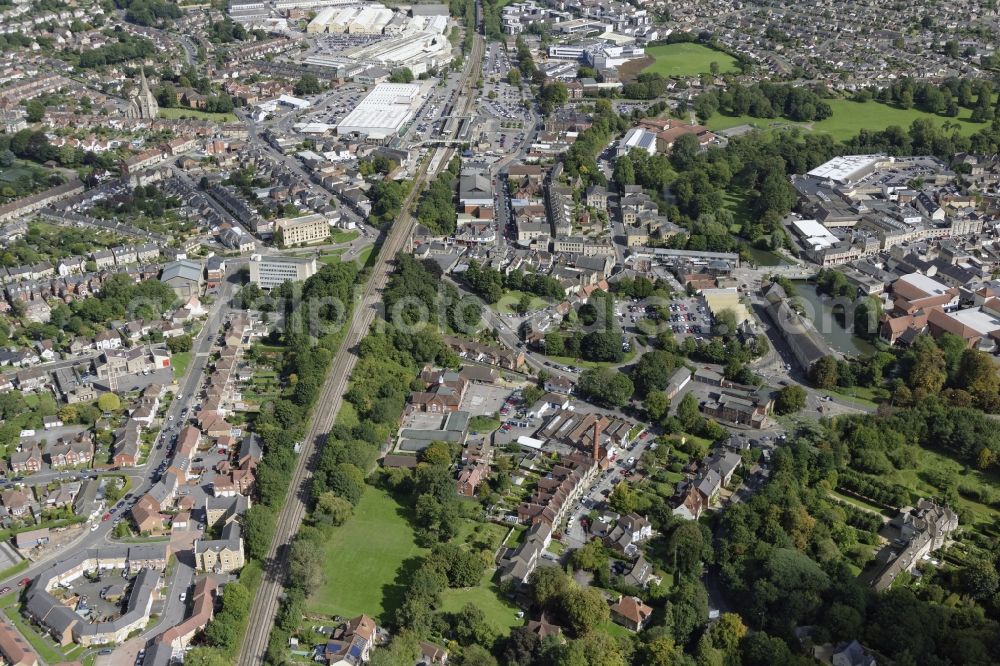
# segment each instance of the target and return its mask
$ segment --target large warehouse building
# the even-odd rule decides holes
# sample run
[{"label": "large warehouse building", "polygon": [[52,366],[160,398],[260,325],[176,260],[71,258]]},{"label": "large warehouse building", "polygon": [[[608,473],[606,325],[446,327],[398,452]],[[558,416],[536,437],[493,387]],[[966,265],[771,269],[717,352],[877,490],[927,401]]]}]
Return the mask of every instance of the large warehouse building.
[{"label": "large warehouse building", "polygon": [[423,86],[418,84],[383,83],[375,86],[353,111],[346,116],[337,126],[337,135],[357,135],[376,142],[381,142],[396,136],[404,125],[408,122],[419,107],[423,97]]}]

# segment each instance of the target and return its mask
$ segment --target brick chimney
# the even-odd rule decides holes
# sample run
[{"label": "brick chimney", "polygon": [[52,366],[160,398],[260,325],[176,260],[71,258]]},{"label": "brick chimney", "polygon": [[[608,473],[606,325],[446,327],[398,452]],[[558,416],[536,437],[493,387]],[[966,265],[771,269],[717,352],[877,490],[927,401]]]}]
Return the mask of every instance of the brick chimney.
[{"label": "brick chimney", "polygon": [[594,422],[593,429],[593,449],[592,456],[595,463],[599,462],[601,457],[600,452],[600,443],[599,438],[601,431],[601,422],[599,418]]}]

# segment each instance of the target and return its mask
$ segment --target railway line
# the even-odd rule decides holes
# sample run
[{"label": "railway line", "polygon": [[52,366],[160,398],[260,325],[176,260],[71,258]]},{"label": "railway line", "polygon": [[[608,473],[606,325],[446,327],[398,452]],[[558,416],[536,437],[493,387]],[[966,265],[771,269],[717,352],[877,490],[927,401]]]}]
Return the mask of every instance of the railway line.
[{"label": "railway line", "polygon": [[[332,362],[330,370],[312,414],[311,422],[292,476],[289,494],[276,519],[276,530],[266,559],[264,574],[251,606],[247,631],[236,662],[241,666],[252,666],[263,662],[282,592],[288,549],[306,514],[309,484],[315,459],[340,410],[349,379],[357,361],[357,347],[377,316],[382,293],[390,276],[393,257],[406,247],[416,222],[411,212],[424,186],[442,167],[446,168],[454,153],[455,148],[439,147],[423,161],[414,179],[412,189],[403,204],[400,215],[388,233],[379,253],[370,278],[352,314],[345,337]],[[483,37],[477,33],[466,63],[459,98],[466,114],[474,108],[479,70],[483,57],[485,45]]]}]

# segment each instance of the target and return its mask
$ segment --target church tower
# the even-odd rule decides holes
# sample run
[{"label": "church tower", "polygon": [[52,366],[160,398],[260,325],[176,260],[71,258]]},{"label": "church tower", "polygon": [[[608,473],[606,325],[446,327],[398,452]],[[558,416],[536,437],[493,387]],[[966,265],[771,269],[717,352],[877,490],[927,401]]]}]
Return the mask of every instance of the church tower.
[{"label": "church tower", "polygon": [[140,71],[140,86],[138,91],[133,93],[125,113],[126,117],[131,118],[151,119],[157,116],[159,108],[155,97],[150,90],[148,84],[143,67]]}]

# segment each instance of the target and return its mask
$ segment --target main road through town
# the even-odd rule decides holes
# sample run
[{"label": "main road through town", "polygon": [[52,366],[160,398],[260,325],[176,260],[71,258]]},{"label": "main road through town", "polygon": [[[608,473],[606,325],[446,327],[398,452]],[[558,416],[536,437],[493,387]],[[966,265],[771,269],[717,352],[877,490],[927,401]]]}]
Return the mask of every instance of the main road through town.
[{"label": "main road through town", "polygon": [[[372,324],[379,310],[382,292],[388,281],[393,257],[405,247],[416,222],[411,211],[424,185],[449,163],[454,149],[442,147],[422,163],[414,179],[412,188],[402,207],[400,216],[389,231],[380,251],[369,280],[353,313],[344,339],[335,357],[319,398],[290,483],[290,493],[276,520],[276,531],[268,553],[264,576],[251,607],[248,627],[237,663],[241,666],[251,666],[262,663],[277,610],[284,580],[287,549],[304,518],[314,450],[333,426],[351,373],[357,361],[357,346]],[[476,86],[484,51],[484,39],[477,34],[465,65],[460,93],[467,114],[472,110],[476,99]]]}]

